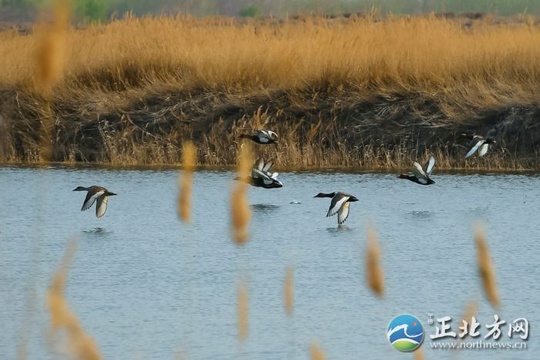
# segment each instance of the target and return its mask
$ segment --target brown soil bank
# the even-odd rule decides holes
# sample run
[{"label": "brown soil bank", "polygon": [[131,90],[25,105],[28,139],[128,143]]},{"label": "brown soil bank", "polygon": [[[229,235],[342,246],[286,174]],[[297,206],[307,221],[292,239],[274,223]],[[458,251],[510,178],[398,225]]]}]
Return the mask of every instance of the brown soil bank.
[{"label": "brown soil bank", "polygon": [[[430,152],[436,156],[439,168],[539,169],[540,136],[538,95],[540,91],[540,29],[533,18],[501,23],[490,18],[466,22],[433,17],[377,19],[369,17],[343,20],[312,18],[290,21],[252,21],[239,23],[229,19],[198,19],[183,18],[129,19],[81,30],[58,30],[64,47],[51,45],[39,35],[3,34],[0,53],[13,54],[0,61],[0,162],[34,162],[44,158],[53,161],[106,163],[111,164],[179,164],[182,141],[193,138],[199,152],[199,163],[209,165],[234,165],[241,134],[260,127],[277,131],[281,139],[279,146],[255,146],[256,154],[275,159],[278,166],[285,168],[341,166],[371,168],[409,167],[413,160],[424,160]],[[469,142],[458,135],[463,132],[483,134],[494,127],[498,143],[482,158],[463,159]],[[45,60],[35,54],[45,42]],[[55,79],[53,70],[60,68],[62,75]],[[62,60],[53,59],[61,48]]]}]

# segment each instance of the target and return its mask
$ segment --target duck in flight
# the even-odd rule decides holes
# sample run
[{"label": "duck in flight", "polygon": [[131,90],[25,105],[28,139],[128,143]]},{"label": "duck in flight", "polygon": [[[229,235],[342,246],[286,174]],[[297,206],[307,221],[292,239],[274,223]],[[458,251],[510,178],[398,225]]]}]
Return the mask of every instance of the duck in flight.
[{"label": "duck in flight", "polygon": [[284,186],[277,178],[279,173],[275,172],[271,172],[270,170],[274,162],[270,161],[266,162],[262,159],[258,159],[254,164],[252,168],[251,176],[244,178],[240,178],[238,177],[234,179],[237,180],[244,181],[255,187],[260,187],[268,189],[273,188],[280,188]]},{"label": "duck in flight", "polygon": [[338,214],[338,225],[343,224],[349,216],[350,208],[350,203],[358,201],[356,197],[352,195],[340,192],[335,192],[331,193],[319,193],[313,197],[320,198],[332,198],[330,206],[326,216],[328,217],[333,215]]},{"label": "duck in flight", "polygon": [[261,144],[277,144],[278,142],[278,134],[273,131],[260,129],[262,130],[258,130],[255,134],[242,134],[241,133],[240,138],[246,138],[250,139],[255,142]]},{"label": "duck in flight", "polygon": [[412,172],[405,174],[400,174],[397,178],[406,179],[422,185],[430,185],[435,183],[430,177],[432,173],[435,163],[435,158],[432,156],[430,156],[427,162],[422,166],[417,162],[414,162]]},{"label": "duck in flight", "polygon": [[72,191],[87,191],[87,194],[82,206],[81,211],[84,211],[88,209],[97,201],[96,208],[96,217],[98,218],[102,217],[105,213],[107,208],[108,198],[107,197],[117,195],[109,191],[103,187],[94,185],[90,187],[85,187],[79,186]]},{"label": "duck in flight", "polygon": [[489,149],[489,145],[497,143],[494,137],[495,129],[491,129],[485,137],[478,135],[474,134],[472,135],[463,133],[462,136],[470,140],[471,140],[470,145],[470,149],[465,156],[465,158],[468,158],[477,152],[480,157],[485,155]]}]

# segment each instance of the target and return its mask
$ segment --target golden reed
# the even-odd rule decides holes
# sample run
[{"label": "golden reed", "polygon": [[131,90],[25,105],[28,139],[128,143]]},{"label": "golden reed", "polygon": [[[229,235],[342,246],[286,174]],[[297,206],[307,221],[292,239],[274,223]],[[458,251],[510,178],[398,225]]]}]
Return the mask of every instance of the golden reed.
[{"label": "golden reed", "polygon": [[[231,205],[232,229],[233,239],[237,245],[244,245],[249,239],[248,227],[251,217],[251,210],[248,203],[248,183],[241,181],[237,181],[231,195]],[[252,157],[251,148],[248,143],[243,143],[240,149],[238,160],[238,177],[244,179],[250,176],[251,169],[253,161]]]},{"label": "golden reed", "polygon": [[183,222],[188,223],[191,221],[191,204],[192,194],[193,172],[195,169],[197,161],[197,152],[196,148],[191,141],[188,141],[183,143],[182,162],[183,169],[180,175],[179,182],[178,209],[178,216]]},{"label": "golden reed", "polygon": [[289,266],[286,270],[284,285],[284,304],[287,315],[292,316],[294,309],[294,267]]},{"label": "golden reed", "polygon": [[64,329],[67,336],[67,348],[71,356],[79,359],[88,360],[98,360],[102,358],[100,354],[97,346],[92,337],[86,334],[79,322],[76,316],[71,310],[64,296],[64,291],[68,269],[76,249],[75,241],[71,241],[68,246],[60,267],[53,277],[51,286],[48,293],[48,306],[51,317],[51,326],[54,333]]},{"label": "golden reed", "polygon": [[366,273],[368,285],[371,290],[378,296],[380,297],[384,296],[384,276],[380,259],[380,248],[377,240],[377,236],[375,230],[370,226],[367,232],[367,239],[366,262]]},{"label": "golden reed", "polygon": [[36,72],[33,78],[35,91],[43,96],[46,101],[41,110],[40,148],[40,160],[48,162],[52,160],[52,143],[53,113],[50,102],[52,93],[53,86],[60,81],[63,75],[66,55],[66,50],[67,32],[69,25],[71,8],[69,0],[56,0],[53,6],[53,19],[51,24],[42,24],[37,30],[38,35],[35,56],[36,66],[35,70]]},{"label": "golden reed", "polygon": [[494,267],[488,250],[486,238],[484,230],[482,226],[476,224],[475,231],[475,236],[474,234],[477,250],[478,267],[484,291],[489,302],[494,306],[498,306],[500,302],[499,297]]},{"label": "golden reed", "polygon": [[244,282],[239,282],[237,290],[237,322],[238,340],[242,341],[246,340],[249,333],[249,324],[248,320],[249,316],[249,292],[247,287]]},{"label": "golden reed", "polygon": [[425,358],[423,352],[421,348],[418,348],[418,349],[414,351],[414,359],[417,360],[424,360]]},{"label": "golden reed", "polygon": [[326,356],[324,352],[317,342],[316,341],[312,341],[310,345],[310,351],[311,359],[314,360],[325,360],[326,358]]}]

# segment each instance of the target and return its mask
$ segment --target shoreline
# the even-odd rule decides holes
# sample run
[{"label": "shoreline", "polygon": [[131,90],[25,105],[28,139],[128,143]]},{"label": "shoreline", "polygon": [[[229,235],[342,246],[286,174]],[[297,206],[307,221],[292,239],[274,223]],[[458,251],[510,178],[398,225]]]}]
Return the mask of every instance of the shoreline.
[{"label": "shoreline", "polygon": [[[243,21],[228,19],[158,18],[127,19],[81,29],[58,26],[57,33],[4,33],[0,48],[8,55],[0,60],[0,163],[96,163],[114,166],[168,166],[181,163],[183,142],[190,139],[196,145],[200,165],[215,167],[234,166],[241,143],[239,135],[263,128],[277,132],[281,139],[278,147],[253,145],[254,156],[273,160],[277,169],[410,169],[414,160],[423,163],[430,154],[435,155],[438,169],[529,171],[540,170],[540,103],[540,77],[539,58],[540,24],[534,20],[503,24],[488,17],[465,24],[461,20],[422,16],[413,17],[329,19],[314,17],[287,22]],[[483,158],[463,159],[470,142],[460,137],[461,133],[484,135],[494,128],[497,142]]]}]

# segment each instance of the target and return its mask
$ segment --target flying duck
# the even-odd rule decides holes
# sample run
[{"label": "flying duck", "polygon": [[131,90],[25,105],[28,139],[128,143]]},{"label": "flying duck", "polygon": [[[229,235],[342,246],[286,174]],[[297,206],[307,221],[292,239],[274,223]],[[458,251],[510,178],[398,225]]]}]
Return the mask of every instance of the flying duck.
[{"label": "flying duck", "polygon": [[88,209],[97,201],[96,208],[96,217],[98,218],[102,217],[105,213],[107,208],[108,198],[117,194],[110,192],[105,188],[100,186],[96,186],[86,187],[79,186],[72,191],[87,191],[87,194],[81,209],[82,212]]},{"label": "flying duck", "polygon": [[400,174],[397,178],[406,179],[422,185],[430,185],[435,183],[430,177],[434,167],[435,163],[435,158],[432,156],[430,156],[427,162],[422,166],[417,162],[414,162],[412,172],[405,174]]},{"label": "flying duck", "polygon": [[487,153],[490,144],[497,143],[494,137],[495,129],[491,129],[487,134],[486,137],[479,135],[474,134],[472,135],[463,133],[462,136],[467,138],[471,140],[470,145],[470,149],[465,156],[465,158],[469,158],[471,156],[476,152],[478,152],[478,156],[483,156]]},{"label": "flying duck", "polygon": [[326,216],[328,217],[333,215],[338,214],[338,226],[344,223],[348,217],[350,209],[350,203],[358,201],[356,197],[352,195],[340,192],[333,192],[331,193],[319,193],[313,197],[320,198],[332,198],[329,209]]},{"label": "flying duck", "polygon": [[277,181],[278,173],[276,172],[270,172],[270,169],[274,163],[271,161],[266,162],[262,159],[258,159],[254,164],[252,169],[251,176],[244,178],[240,178],[238,177],[234,179],[237,180],[244,181],[256,187],[261,187],[269,189],[272,188],[280,188],[284,185],[278,180]]},{"label": "flying duck", "polygon": [[277,144],[278,142],[278,134],[270,130],[264,130],[262,129],[257,131],[254,135],[248,134],[242,134],[241,133],[240,138],[246,138],[250,139],[255,142],[261,144]]}]

